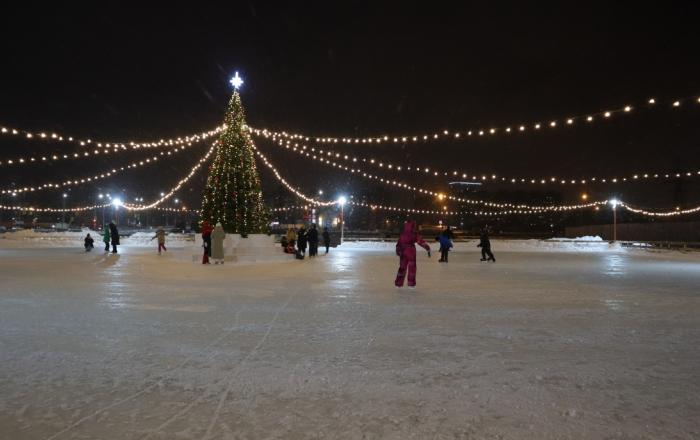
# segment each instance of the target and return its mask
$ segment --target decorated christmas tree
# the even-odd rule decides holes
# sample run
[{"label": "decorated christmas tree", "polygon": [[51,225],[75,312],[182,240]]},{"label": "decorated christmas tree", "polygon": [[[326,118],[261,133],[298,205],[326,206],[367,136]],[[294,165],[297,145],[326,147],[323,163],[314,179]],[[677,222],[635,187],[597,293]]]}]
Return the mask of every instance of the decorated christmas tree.
[{"label": "decorated christmas tree", "polygon": [[236,73],[233,83],[235,88],[233,95],[229,103],[225,119],[226,129],[217,141],[215,157],[210,168],[204,193],[201,214],[202,221],[206,221],[213,225],[220,221],[226,232],[247,235],[267,232],[268,214],[264,206],[259,175],[256,166],[252,142],[246,128],[245,117],[240,96],[237,89],[242,82]]}]

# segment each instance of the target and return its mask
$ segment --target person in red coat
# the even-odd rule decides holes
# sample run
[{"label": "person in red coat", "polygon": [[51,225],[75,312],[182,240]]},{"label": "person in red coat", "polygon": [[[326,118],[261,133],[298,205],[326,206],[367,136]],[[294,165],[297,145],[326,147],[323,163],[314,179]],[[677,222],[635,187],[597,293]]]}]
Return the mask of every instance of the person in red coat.
[{"label": "person in red coat", "polygon": [[395,282],[396,287],[403,287],[406,275],[408,275],[408,287],[415,287],[416,283],[416,252],[415,243],[426,249],[430,258],[430,247],[422,238],[418,232],[415,221],[407,221],[396,245],[396,253],[400,258],[400,264]]},{"label": "person in red coat", "polygon": [[205,220],[202,225],[202,229],[203,249],[204,247],[203,253],[203,257],[202,264],[210,264],[209,259],[211,255],[211,234],[213,230],[212,226]]}]

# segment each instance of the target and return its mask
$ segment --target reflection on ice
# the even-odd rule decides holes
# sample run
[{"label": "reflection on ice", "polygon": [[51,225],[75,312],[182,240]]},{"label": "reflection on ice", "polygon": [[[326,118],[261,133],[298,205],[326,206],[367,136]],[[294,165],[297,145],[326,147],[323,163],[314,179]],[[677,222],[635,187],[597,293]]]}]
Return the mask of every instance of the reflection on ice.
[{"label": "reflection on ice", "polygon": [[621,276],[626,274],[625,267],[625,263],[624,259],[622,255],[618,254],[610,253],[612,254],[605,254],[603,258],[605,262],[605,274],[613,276]]}]

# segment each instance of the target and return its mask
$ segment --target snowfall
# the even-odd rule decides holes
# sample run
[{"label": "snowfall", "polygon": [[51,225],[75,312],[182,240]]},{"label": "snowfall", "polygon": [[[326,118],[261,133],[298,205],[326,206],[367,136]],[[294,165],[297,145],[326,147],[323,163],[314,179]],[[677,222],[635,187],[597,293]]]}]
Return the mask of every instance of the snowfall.
[{"label": "snowfall", "polygon": [[315,259],[205,266],[191,261],[198,251],[188,237],[171,234],[167,239],[168,251],[159,256],[148,232],[124,238],[119,254],[103,254],[99,237],[92,253],[82,251],[82,233],[39,233],[20,231],[0,235],[0,438],[7,439],[543,439],[700,439],[700,253],[613,245],[591,236],[580,240],[492,240],[496,263],[481,262],[476,242],[458,243],[447,264],[439,262],[434,242],[432,258],[419,249],[417,289],[395,289],[393,282],[398,263],[391,243],[346,243]]}]

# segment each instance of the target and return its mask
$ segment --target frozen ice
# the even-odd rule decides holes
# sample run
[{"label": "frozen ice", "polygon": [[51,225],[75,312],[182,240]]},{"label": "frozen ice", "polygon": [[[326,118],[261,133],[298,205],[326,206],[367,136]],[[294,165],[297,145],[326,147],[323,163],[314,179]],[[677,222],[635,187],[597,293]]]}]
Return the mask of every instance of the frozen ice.
[{"label": "frozen ice", "polygon": [[481,262],[476,242],[458,243],[446,265],[418,250],[418,289],[397,289],[392,286],[398,262],[391,243],[348,243],[314,259],[207,267],[190,261],[191,244],[186,237],[169,236],[169,251],[159,256],[150,236],[126,238],[117,256],[96,251],[85,253],[81,246],[82,233],[35,236],[29,233],[0,239],[0,439],[306,439],[310,438],[469,439],[692,439],[700,436],[700,253],[621,248],[604,242],[491,241],[498,263]]}]

